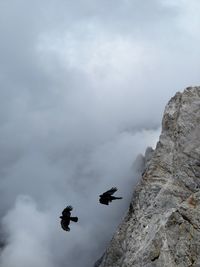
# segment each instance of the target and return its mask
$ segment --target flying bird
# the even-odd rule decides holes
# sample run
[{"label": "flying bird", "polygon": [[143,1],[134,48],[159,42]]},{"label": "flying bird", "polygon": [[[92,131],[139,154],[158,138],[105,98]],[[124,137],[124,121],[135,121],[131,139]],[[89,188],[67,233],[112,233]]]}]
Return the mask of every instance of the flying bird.
[{"label": "flying bird", "polygon": [[61,220],[60,222],[61,224],[62,229],[66,231],[70,231],[70,228],[69,227],[70,221],[77,222],[78,222],[78,217],[71,217],[71,212],[73,209],[73,207],[71,206],[67,206],[62,212],[62,216],[60,216]]},{"label": "flying bird", "polygon": [[117,190],[117,188],[116,187],[112,187],[111,189],[107,191],[100,195],[98,196],[100,197],[99,201],[100,203],[105,205],[109,205],[109,202],[111,202],[116,199],[122,199],[122,197],[118,197],[112,196]]}]

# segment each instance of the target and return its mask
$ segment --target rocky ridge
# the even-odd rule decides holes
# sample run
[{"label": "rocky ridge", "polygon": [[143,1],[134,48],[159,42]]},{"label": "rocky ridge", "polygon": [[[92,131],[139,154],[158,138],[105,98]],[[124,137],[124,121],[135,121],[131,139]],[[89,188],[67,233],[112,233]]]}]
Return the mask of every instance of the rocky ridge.
[{"label": "rocky ridge", "polygon": [[103,256],[95,265],[95,267],[128,267],[132,266],[139,267],[186,267],[191,266],[196,267],[200,267],[200,87],[192,87],[185,89],[183,93],[178,92],[169,102],[165,109],[162,124],[162,131],[158,142],[155,151],[151,151],[152,157],[149,159],[140,181],[135,189],[128,213],[114,235],[109,246]]}]

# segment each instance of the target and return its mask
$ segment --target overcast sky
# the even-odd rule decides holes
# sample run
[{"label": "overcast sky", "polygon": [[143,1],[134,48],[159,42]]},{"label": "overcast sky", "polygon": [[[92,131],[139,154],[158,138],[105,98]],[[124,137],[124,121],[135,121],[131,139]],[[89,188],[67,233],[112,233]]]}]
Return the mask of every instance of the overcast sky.
[{"label": "overcast sky", "polygon": [[[1,204],[0,211],[2,239],[7,243],[0,256],[0,267],[92,267],[94,262],[100,257],[122,218],[126,213],[137,178],[137,169],[133,163],[139,153],[144,153],[147,146],[155,146],[159,136],[162,117],[165,105],[174,94],[188,86],[200,84],[200,0],[195,0],[76,0],[0,0],[0,200]],[[64,232],[60,227],[59,217],[62,210],[67,205],[74,206],[73,215],[79,217],[79,222],[70,224],[71,232]],[[107,207],[98,203],[98,195],[113,186],[118,186],[117,195],[125,198]]]}]

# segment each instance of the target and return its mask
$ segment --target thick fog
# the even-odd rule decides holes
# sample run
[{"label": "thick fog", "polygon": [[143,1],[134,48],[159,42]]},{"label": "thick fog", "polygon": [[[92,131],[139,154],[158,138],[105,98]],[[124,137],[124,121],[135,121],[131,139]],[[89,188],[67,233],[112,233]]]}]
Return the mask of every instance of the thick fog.
[{"label": "thick fog", "polygon": [[[133,190],[138,178],[137,165],[133,164],[138,154],[144,153],[147,146],[154,146],[159,138],[162,115],[166,104],[175,93],[191,85],[198,85],[200,81],[199,71],[200,67],[200,0],[155,0],[151,1],[139,0],[64,0],[34,1],[26,0],[0,1],[0,201],[1,235],[0,246],[3,242],[0,257],[0,267],[92,267],[94,262],[102,255],[117,226],[127,211]],[[72,215],[79,217],[79,222],[70,224],[71,232],[64,232],[60,226],[59,216],[67,204],[74,207]],[[113,186],[119,187],[116,195],[124,197],[106,207],[98,203],[98,195]]]}]

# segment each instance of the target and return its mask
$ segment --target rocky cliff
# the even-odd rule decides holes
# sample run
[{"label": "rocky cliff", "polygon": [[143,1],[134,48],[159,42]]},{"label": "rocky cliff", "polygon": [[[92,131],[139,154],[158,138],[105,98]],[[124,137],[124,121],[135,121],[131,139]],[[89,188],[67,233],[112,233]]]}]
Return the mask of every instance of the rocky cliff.
[{"label": "rocky cliff", "polygon": [[162,125],[162,131],[159,141],[145,170],[138,185],[135,189],[128,213],[114,235],[109,246],[101,259],[97,262],[95,266],[104,267],[126,267],[130,266],[141,267],[171,267],[200,266],[200,87],[191,87],[186,89],[183,93],[178,93],[170,100],[165,109]]}]

